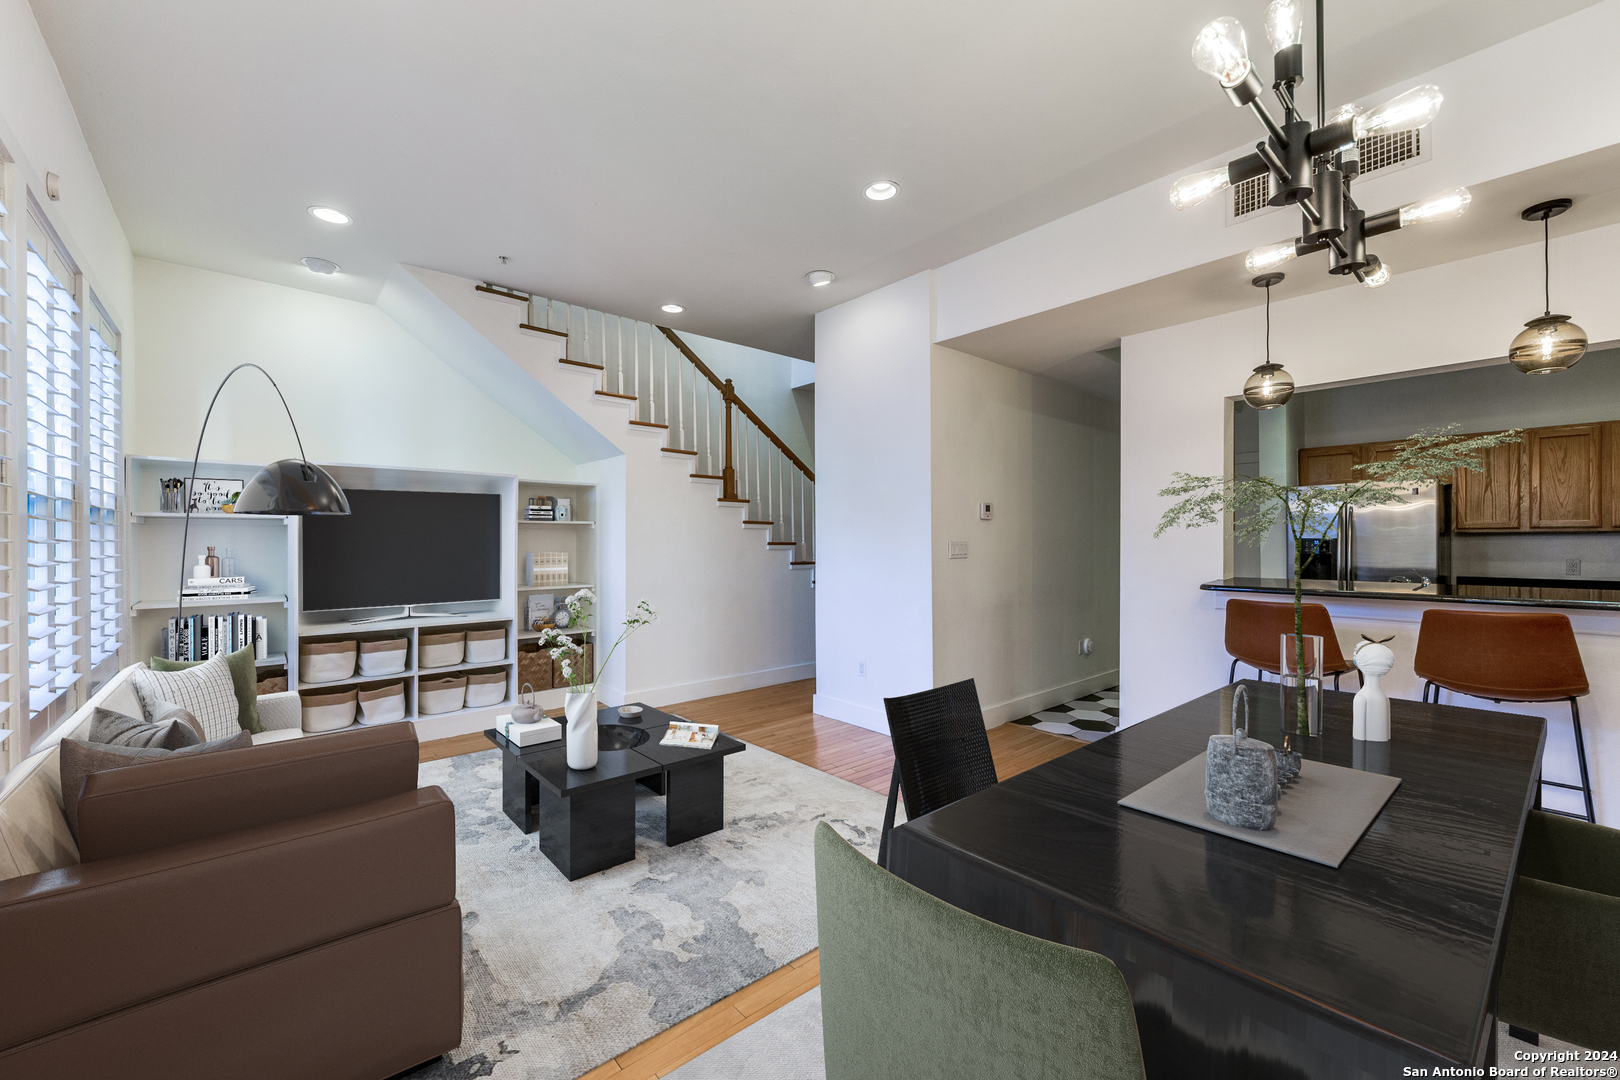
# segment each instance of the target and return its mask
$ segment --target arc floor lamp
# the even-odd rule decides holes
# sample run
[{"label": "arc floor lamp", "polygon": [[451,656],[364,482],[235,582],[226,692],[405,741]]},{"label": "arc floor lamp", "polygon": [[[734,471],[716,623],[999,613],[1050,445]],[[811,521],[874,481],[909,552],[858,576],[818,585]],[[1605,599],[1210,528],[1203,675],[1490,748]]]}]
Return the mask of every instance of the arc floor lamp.
[{"label": "arc floor lamp", "polygon": [[211,400],[200,431],[192,469],[184,492],[185,514],[180,559],[177,617],[183,619],[189,526],[193,502],[193,494],[202,443],[212,411],[223,388],[236,373],[247,368],[259,369],[275,390],[286,412],[299,449],[299,458],[278,460],[266,466],[247,482],[235,505],[235,513],[267,515],[349,515],[350,508],[344,492],[331,475],[308,461],[295,422],[279,387],[268,371],[255,363],[243,363],[232,369],[220,383]]}]

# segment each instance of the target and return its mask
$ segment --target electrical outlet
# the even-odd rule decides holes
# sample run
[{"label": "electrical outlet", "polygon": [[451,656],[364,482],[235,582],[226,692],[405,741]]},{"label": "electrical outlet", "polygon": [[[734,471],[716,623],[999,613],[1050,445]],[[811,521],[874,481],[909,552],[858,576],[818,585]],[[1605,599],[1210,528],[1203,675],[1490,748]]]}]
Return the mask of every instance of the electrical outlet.
[{"label": "electrical outlet", "polygon": [[859,662],[858,671],[860,677],[866,677],[867,673],[867,665],[864,660]]},{"label": "electrical outlet", "polygon": [[964,559],[968,558],[968,541],[953,541],[948,541],[948,558],[953,559]]},{"label": "electrical outlet", "polygon": [[982,502],[978,504],[979,508],[979,518],[982,520],[992,520],[992,504],[988,502]]},{"label": "electrical outlet", "polygon": [[1582,573],[1582,564],[1579,558],[1566,559],[1566,569],[1565,571],[1567,576],[1580,576]]}]

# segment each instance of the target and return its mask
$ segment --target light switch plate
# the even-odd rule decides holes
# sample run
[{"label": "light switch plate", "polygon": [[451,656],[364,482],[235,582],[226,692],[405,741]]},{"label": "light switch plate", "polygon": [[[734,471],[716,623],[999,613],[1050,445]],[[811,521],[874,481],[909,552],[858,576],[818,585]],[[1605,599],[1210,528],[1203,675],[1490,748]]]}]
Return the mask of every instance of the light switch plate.
[{"label": "light switch plate", "polygon": [[948,557],[951,559],[964,559],[968,558],[968,541],[957,541],[953,540],[948,542]]}]

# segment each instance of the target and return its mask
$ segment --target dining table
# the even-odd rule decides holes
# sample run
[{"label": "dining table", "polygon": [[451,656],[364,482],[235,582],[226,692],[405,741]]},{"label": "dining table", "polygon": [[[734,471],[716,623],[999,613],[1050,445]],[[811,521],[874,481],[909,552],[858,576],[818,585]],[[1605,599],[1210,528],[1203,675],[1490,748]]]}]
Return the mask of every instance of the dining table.
[{"label": "dining table", "polygon": [[[1524,826],[1538,791],[1546,723],[1539,717],[1392,699],[1390,741],[1371,743],[1352,739],[1352,693],[1322,692],[1320,735],[1293,738],[1307,765],[1314,761],[1398,777],[1400,784],[1338,868],[1118,805],[1119,800],[1205,751],[1210,735],[1230,731],[1235,686],[1229,684],[895,828],[888,868],[906,881],[966,911],[1020,932],[1100,953],[1116,963],[1131,993],[1148,1078],[1339,1080],[1429,1075],[1438,1067],[1485,1067],[1496,1062],[1494,999]],[[1292,689],[1286,703],[1279,683],[1246,681],[1251,736],[1281,747],[1285,714],[1293,728]]]}]

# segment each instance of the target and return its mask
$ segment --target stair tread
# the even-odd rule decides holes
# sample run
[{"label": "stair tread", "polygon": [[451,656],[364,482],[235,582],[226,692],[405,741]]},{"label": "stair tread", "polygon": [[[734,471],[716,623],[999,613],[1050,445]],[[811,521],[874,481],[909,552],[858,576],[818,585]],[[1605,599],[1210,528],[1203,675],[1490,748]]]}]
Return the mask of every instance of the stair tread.
[{"label": "stair tread", "polygon": [[559,358],[559,363],[597,370],[605,371],[605,366],[590,363],[582,361],[571,360],[566,358]]},{"label": "stair tread", "polygon": [[668,423],[661,423],[642,421],[632,419],[628,423],[638,426],[663,429],[669,429]]},{"label": "stair tread", "polygon": [[728,498],[722,496],[717,498],[717,502],[731,504],[745,505],[751,502],[751,500],[740,498]]},{"label": "stair tread", "polygon": [[793,561],[789,564],[793,566],[809,565],[813,565],[815,564],[814,560],[808,560],[806,561]]},{"label": "stair tread", "polygon": [[695,474],[689,474],[691,478],[710,480],[723,480],[723,477],[719,475],[703,474]]},{"label": "stair tread", "polygon": [[475,285],[475,291],[481,292],[505,299],[514,300],[526,304],[530,298],[503,289],[493,288],[483,284]]},{"label": "stair tread", "polygon": [[774,525],[775,521],[745,519],[741,524],[748,525]]},{"label": "stair tread", "polygon": [[694,456],[698,456],[698,451],[666,446],[661,448],[665,452]]},{"label": "stair tread", "polygon": [[639,400],[633,395],[626,395],[600,390],[595,391],[596,396],[605,396],[623,400],[634,401]]},{"label": "stair tread", "polygon": [[569,335],[565,332],[555,330],[548,328],[525,323],[519,323],[520,330],[543,333],[566,339]]},{"label": "stair tread", "polygon": [[768,546],[783,546],[794,547],[798,546],[798,541],[768,541]]}]

